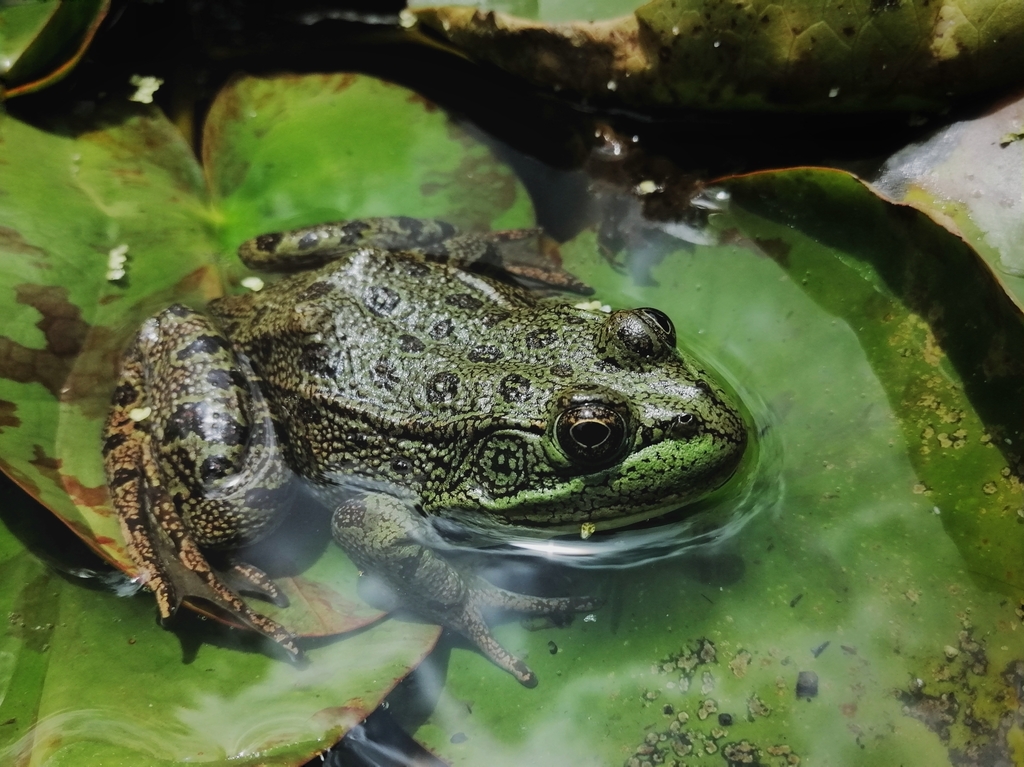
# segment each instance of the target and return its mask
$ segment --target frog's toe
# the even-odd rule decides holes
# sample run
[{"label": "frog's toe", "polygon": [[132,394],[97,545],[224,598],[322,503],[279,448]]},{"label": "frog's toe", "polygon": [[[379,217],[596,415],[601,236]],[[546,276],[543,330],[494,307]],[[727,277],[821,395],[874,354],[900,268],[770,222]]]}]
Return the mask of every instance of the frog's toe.
[{"label": "frog's toe", "polygon": [[525,687],[532,688],[537,685],[536,675],[523,661],[506,650],[494,637],[472,599],[459,618],[451,622],[454,628],[476,644],[483,654],[498,666],[511,674]]},{"label": "frog's toe", "polygon": [[603,604],[603,600],[593,597],[540,597],[508,591],[488,584],[487,587],[479,589],[477,598],[482,607],[497,608],[534,615],[565,615],[597,609]]},{"label": "frog's toe", "polygon": [[241,562],[232,562],[229,568],[220,573],[223,579],[236,591],[262,598],[280,608],[285,608],[289,606],[289,599],[279,588],[268,575],[258,568],[250,564]]}]

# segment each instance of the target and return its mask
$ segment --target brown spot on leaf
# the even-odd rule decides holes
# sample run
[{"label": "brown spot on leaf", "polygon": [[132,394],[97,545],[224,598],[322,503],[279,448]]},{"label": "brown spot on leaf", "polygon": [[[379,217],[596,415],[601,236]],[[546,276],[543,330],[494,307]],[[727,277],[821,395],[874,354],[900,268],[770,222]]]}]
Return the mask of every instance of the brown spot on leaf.
[{"label": "brown spot on leaf", "polygon": [[42,446],[35,444],[33,448],[34,457],[30,462],[42,475],[67,492],[76,505],[88,507],[101,516],[109,516],[113,513],[108,504],[109,498],[105,484],[95,487],[84,486],[77,477],[62,473],[62,460],[48,455]]},{"label": "brown spot on leaf", "polygon": [[59,475],[59,471],[62,465],[62,461],[54,457],[48,456],[43,448],[36,443],[33,447],[34,458],[29,462],[38,468],[41,474],[42,474],[56,483],[60,484]]},{"label": "brown spot on leaf", "polygon": [[17,407],[15,403],[5,400],[0,400],[0,433],[3,433],[5,427],[10,427],[15,428],[21,425],[21,420],[15,414]]},{"label": "brown spot on leaf", "polygon": [[22,383],[39,382],[58,399],[71,370],[75,356],[80,352],[90,326],[82,319],[80,309],[69,302],[66,288],[60,287],[22,284],[15,287],[17,302],[35,308],[43,317],[35,324],[45,335],[45,347],[41,349],[29,348],[6,337],[0,337],[0,376]]},{"label": "brown spot on leaf", "polygon": [[45,250],[26,241],[19,231],[8,227],[0,226],[0,251],[5,251],[12,254],[28,256],[32,258],[32,265],[38,269],[47,270],[53,268],[46,260],[48,254]]}]

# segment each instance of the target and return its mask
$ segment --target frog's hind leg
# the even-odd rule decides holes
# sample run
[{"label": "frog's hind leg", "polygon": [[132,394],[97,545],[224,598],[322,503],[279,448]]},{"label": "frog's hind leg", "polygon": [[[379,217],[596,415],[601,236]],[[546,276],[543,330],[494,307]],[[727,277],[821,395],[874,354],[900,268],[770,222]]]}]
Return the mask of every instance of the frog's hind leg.
[{"label": "frog's hind leg", "polygon": [[[181,362],[194,362],[181,355],[182,349],[167,343],[172,338],[159,325],[199,316],[182,307],[175,307],[147,322],[123,357],[121,374],[104,431],[104,459],[110,496],[122,528],[129,553],[138,566],[141,580],[155,595],[162,623],[174,616],[183,600],[200,600],[276,642],[293,657],[301,656],[293,634],[276,622],[250,609],[212,568],[175,501],[157,444],[167,430],[156,411],[167,407],[159,389],[173,383],[174,374],[152,375],[151,370],[165,370],[153,362],[162,344]],[[267,577],[241,568],[241,574],[264,590]]]},{"label": "frog's hind leg", "polygon": [[537,684],[536,676],[523,661],[506,650],[493,636],[483,616],[485,609],[499,608],[536,614],[567,614],[595,608],[599,602],[589,598],[546,598],[518,594],[498,588],[478,577],[462,572],[431,549],[428,542],[437,539],[433,530],[408,504],[397,498],[372,492],[366,496],[347,499],[337,507],[332,520],[332,529],[335,540],[352,558],[358,567],[379,577],[390,587],[408,608],[428,619],[459,632],[475,643],[490,660],[511,674],[524,686],[533,687]]}]

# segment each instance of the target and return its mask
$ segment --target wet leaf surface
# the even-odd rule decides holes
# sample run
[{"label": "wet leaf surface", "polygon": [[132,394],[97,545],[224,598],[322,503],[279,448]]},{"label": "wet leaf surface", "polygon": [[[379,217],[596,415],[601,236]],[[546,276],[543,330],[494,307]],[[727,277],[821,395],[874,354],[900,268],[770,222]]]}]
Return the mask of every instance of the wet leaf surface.
[{"label": "wet leaf surface", "polygon": [[645,286],[628,285],[596,257],[592,234],[562,248],[567,263],[614,305],[654,305],[670,313],[685,343],[694,344],[763,402],[749,402],[760,427],[763,457],[777,453],[779,500],[734,536],[712,547],[590,580],[609,603],[567,628],[505,624],[498,637],[528,658],[541,680],[536,691],[508,690],[495,700],[486,663],[455,645],[436,657],[447,678],[444,690],[430,685],[430,666],[416,672],[428,703],[402,709],[417,738],[454,765],[495,764],[763,764],[989,765],[1015,762],[1023,722],[1018,715],[1022,579],[1021,483],[1022,327],[1020,312],[970,248],[918,211],[882,202],[853,177],[835,171],[799,170],[725,179],[703,198],[717,242],[635,251],[625,266],[654,280]]},{"label": "wet leaf surface", "polygon": [[779,5],[769,2],[730,4],[706,1],[653,0],[632,8],[617,1],[585,5],[552,3],[493,3],[431,7],[429,3],[413,3],[416,17],[429,29],[478,60],[493,64],[530,82],[599,104],[637,108],[686,107],[721,109],[795,109],[830,112],[861,110],[940,110],[953,99],[980,92],[993,93],[1020,85],[1024,61],[1024,4],[1018,1],[863,3]]}]

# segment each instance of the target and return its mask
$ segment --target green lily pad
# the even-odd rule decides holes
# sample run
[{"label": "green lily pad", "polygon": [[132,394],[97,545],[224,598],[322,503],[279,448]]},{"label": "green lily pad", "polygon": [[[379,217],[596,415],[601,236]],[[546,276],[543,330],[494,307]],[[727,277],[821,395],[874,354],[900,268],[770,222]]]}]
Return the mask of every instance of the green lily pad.
[{"label": "green lily pad", "polygon": [[493,675],[483,660],[456,647],[443,656],[447,682],[426,722],[391,706],[422,742],[453,765],[559,764],[608,765],[866,764],[915,766],[1017,764],[1024,722],[1017,709],[1024,645],[1020,640],[1024,573],[1024,494],[1020,480],[1024,390],[1024,325],[1019,311],[969,246],[916,210],[882,201],[852,176],[832,170],[795,170],[724,179],[699,202],[710,211],[704,237],[719,244],[693,244],[641,254],[654,284],[631,285],[598,258],[592,234],[562,247],[566,264],[615,305],[656,305],[672,315],[684,344],[693,344],[766,404],[754,407],[765,453],[778,459],[780,500],[734,536],[711,547],[592,580],[608,597],[604,607],[567,628],[505,624],[496,632],[501,642],[527,658],[541,680],[537,690],[493,692]]},{"label": "green lily pad", "polygon": [[7,98],[36,91],[56,82],[68,74],[83,56],[110,8],[110,0],[44,0],[43,2],[5,3],[0,9],[0,79],[6,91],[1,94]]},{"label": "green lily pad", "polygon": [[[486,227],[531,225],[532,205],[513,174],[434,106],[402,88],[357,75],[239,79],[218,96],[206,125],[202,166],[169,121],[156,109],[125,105],[108,108],[90,125],[34,125],[0,114],[0,268],[4,319],[0,327],[0,468],[55,513],[96,552],[129,574],[133,571],[105,490],[100,452],[100,430],[114,385],[120,350],[145,317],[177,300],[198,307],[224,290],[240,289],[234,250],[243,239],[282,226],[379,214],[430,216],[451,210],[459,221]],[[33,614],[47,615],[45,637],[30,642],[23,631],[6,636],[0,671],[0,720],[16,724],[0,730],[0,759],[107,764],[110,753],[133,763],[240,760],[244,763],[293,764],[324,748],[366,715],[437,640],[438,627],[382,618],[357,597],[357,570],[331,545],[308,569],[280,581],[293,604],[288,608],[259,607],[307,636],[347,635],[312,648],[309,667],[296,669],[257,651],[259,642],[240,653],[228,629],[207,631],[194,659],[184,664],[176,637],[155,624],[153,599],[146,593],[126,600],[63,581],[11,540],[5,592],[9,600],[31,600]],[[359,156],[375,157],[378,163],[342,173]]]},{"label": "green lily pad", "polygon": [[1024,4],[1020,0],[937,3],[929,1],[779,4],[770,2],[721,3],[710,0],[652,0],[643,4],[625,4],[619,0],[590,3],[512,3],[500,1],[437,6],[428,2],[412,3],[414,19],[473,58],[497,66],[532,83],[599,104],[643,110],[667,107],[766,110],[793,109],[824,112],[867,110],[940,111],[954,99],[981,93],[1000,93],[1024,83]]}]

